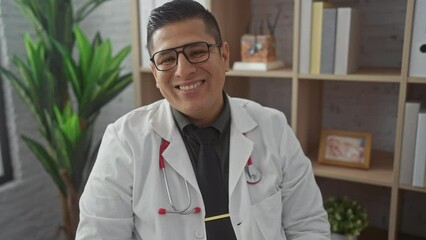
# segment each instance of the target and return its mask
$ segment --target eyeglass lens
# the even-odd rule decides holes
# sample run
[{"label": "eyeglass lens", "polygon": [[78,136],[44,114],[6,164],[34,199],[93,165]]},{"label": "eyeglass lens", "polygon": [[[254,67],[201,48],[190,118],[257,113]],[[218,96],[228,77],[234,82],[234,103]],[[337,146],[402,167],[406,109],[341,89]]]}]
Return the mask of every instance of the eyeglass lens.
[{"label": "eyeglass lens", "polygon": [[165,70],[169,70],[173,68],[177,65],[178,57],[178,53],[183,53],[186,59],[192,64],[196,63],[200,63],[208,60],[210,55],[209,48],[208,44],[204,42],[197,42],[199,43],[194,43],[184,46],[182,50],[178,51],[175,49],[171,49],[158,52],[153,56],[154,63],[158,70],[164,71]]}]

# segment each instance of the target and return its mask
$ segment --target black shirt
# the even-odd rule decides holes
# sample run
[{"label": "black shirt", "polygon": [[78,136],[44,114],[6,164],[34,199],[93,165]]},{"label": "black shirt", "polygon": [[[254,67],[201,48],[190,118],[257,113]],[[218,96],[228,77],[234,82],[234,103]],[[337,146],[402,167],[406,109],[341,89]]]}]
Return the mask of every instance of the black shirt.
[{"label": "black shirt", "polygon": [[[229,175],[229,154],[230,132],[230,123],[231,118],[230,107],[228,99],[225,94],[223,94],[224,102],[224,106],[221,113],[217,119],[211,124],[206,127],[212,127],[218,131],[218,144],[215,145],[215,149],[216,153],[219,158],[220,165],[222,172],[222,176],[225,183],[228,183]],[[197,157],[199,153],[199,144],[193,132],[196,127],[184,114],[171,107],[173,117],[181,135],[189,155],[195,173],[197,176]],[[227,192],[228,190],[228,184],[225,185]]]}]

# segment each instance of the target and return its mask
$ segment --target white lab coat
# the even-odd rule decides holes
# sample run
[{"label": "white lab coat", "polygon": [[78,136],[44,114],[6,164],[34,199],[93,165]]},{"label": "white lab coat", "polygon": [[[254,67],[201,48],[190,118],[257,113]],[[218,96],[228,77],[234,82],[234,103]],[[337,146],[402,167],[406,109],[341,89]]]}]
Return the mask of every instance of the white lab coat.
[{"label": "white lab coat", "polygon": [[[80,222],[77,233],[77,240],[105,240],[136,239],[151,240],[155,239],[174,240],[206,239],[203,202],[190,159],[180,134],[173,120],[169,104],[165,99],[135,110],[125,115],[107,128],[103,138],[98,157],[80,201]],[[315,240],[330,239],[329,226],[323,206],[321,194],[316,184],[310,162],[305,156],[292,130],[288,125],[284,114],[248,100],[229,98],[231,113],[229,168],[229,209],[232,225],[239,240],[273,240],[296,239]],[[201,207],[201,213],[184,215],[174,214],[159,215],[158,208],[171,209],[167,195],[163,176],[159,166],[159,148],[163,138],[171,143],[163,154],[172,197],[177,208],[183,208],[187,202],[184,180],[188,181],[191,198],[191,207]],[[256,184],[247,184],[244,169],[250,155],[254,164],[262,173],[262,180]]]}]

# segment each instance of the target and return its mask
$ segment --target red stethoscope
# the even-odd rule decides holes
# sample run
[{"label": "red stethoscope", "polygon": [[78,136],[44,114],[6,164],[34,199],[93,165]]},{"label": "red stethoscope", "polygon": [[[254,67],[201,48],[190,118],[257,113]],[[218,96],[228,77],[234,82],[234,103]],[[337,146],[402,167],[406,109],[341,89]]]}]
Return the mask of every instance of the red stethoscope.
[{"label": "red stethoscope", "polygon": [[[162,215],[169,213],[175,213],[185,215],[193,213],[200,213],[202,208],[198,207],[191,208],[192,201],[189,189],[187,180],[185,180],[185,185],[187,196],[187,203],[184,208],[180,209],[175,205],[171,195],[171,192],[169,186],[166,172],[165,167],[165,163],[164,159],[162,155],[168,146],[169,142],[163,139],[160,146],[159,165],[162,171],[167,193],[168,198],[170,205],[172,209],[160,208],[158,209],[158,213]],[[245,167],[246,180],[248,184],[254,184],[258,183],[261,179],[262,175],[258,168],[253,165],[251,157],[249,157],[248,161]]]}]

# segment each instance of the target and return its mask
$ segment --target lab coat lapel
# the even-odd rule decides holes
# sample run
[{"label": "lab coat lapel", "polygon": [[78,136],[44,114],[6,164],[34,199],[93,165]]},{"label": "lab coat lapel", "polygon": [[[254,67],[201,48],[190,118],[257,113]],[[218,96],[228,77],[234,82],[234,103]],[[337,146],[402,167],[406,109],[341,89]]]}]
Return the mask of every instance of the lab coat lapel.
[{"label": "lab coat lapel", "polygon": [[174,135],[175,137],[171,139],[170,143],[167,149],[163,152],[163,156],[165,160],[170,166],[175,171],[179,174],[186,180],[187,180],[189,184],[193,186],[193,188],[200,192],[193,168],[190,159],[183,141],[178,130]]},{"label": "lab coat lapel", "polygon": [[169,103],[164,99],[158,108],[153,114],[150,121],[151,125],[156,133],[163,139],[169,142],[169,145],[166,149],[162,154],[166,163],[166,167],[170,167],[171,168],[180,175],[195,189],[200,192],[192,165],[184,143],[180,134],[174,122]]},{"label": "lab coat lapel", "polygon": [[257,124],[246,111],[244,108],[244,102],[237,102],[229,98],[229,100],[231,107],[231,131],[230,142],[229,165],[230,170],[229,179],[229,197],[231,198],[234,191],[237,185],[241,178],[245,178],[244,169],[251,154],[253,150],[254,144],[245,134],[255,128]]}]

